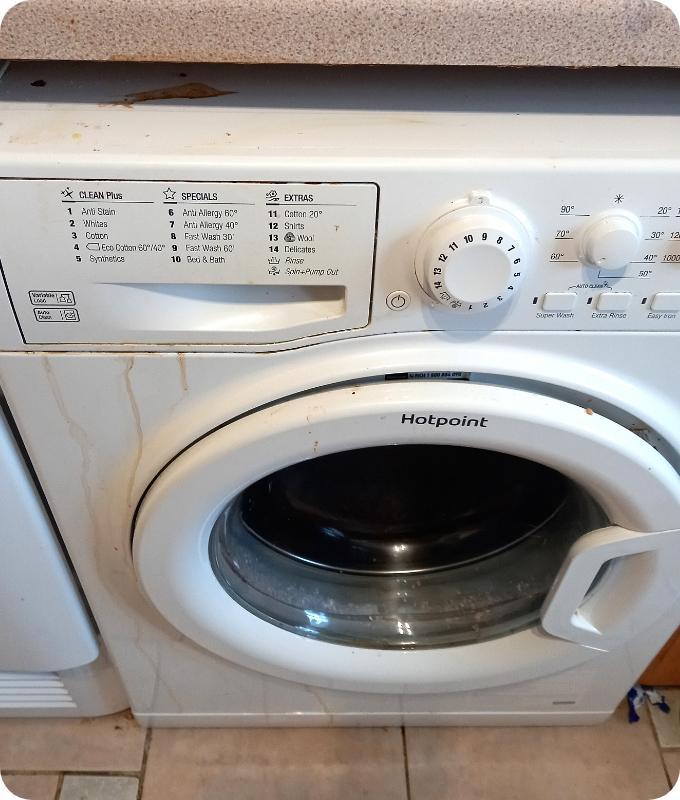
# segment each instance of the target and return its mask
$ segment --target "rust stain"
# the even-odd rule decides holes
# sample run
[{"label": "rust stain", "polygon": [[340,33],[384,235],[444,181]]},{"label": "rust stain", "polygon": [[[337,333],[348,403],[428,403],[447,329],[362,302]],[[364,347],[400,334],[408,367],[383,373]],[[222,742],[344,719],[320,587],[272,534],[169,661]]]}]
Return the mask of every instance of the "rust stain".
[{"label": "rust stain", "polygon": [[200,82],[190,82],[162,88],[131,93],[127,95],[121,100],[113,103],[115,105],[131,106],[138,103],[167,100],[184,99],[198,99],[224,96],[237,93],[236,91],[219,89]]},{"label": "rust stain", "polygon": [[588,415],[592,416],[594,412],[593,411],[591,408],[586,408],[585,411]]},{"label": "rust stain", "polygon": [[188,392],[189,387],[187,373],[186,369],[185,354],[180,351],[177,355],[177,359],[179,367],[181,388],[184,393]]}]

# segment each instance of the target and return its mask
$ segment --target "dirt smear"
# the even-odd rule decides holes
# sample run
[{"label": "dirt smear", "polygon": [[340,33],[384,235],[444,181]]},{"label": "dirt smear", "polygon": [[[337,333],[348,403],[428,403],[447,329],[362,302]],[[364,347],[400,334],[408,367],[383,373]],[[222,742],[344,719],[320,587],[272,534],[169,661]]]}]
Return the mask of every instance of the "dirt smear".
[{"label": "dirt smear", "polygon": [[140,103],[156,101],[183,99],[191,100],[224,96],[239,93],[232,90],[223,90],[198,82],[190,82],[162,88],[130,93],[121,100],[114,102],[114,105],[132,106]]}]

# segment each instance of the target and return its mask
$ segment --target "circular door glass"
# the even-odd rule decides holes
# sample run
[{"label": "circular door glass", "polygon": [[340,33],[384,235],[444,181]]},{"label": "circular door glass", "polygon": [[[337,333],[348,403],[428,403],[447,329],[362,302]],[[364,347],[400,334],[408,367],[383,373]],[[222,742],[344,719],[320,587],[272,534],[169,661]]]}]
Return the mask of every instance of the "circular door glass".
[{"label": "circular door glass", "polygon": [[607,524],[606,516],[583,489],[554,469],[514,456],[485,450],[442,445],[395,445],[359,449],[327,455],[289,466],[252,484],[224,509],[215,524],[210,539],[211,566],[224,589],[245,608],[273,624],[299,634],[345,645],[376,648],[432,648],[483,641],[537,624],[542,605],[571,544],[584,533]]}]

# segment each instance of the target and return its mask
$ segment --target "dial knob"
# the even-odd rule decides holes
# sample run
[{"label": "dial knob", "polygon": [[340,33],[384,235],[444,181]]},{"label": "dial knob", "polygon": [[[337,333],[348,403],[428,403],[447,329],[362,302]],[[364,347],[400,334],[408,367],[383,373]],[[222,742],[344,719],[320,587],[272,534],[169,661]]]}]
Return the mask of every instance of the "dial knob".
[{"label": "dial knob", "polygon": [[521,282],[526,266],[527,233],[521,222],[506,210],[486,204],[464,206],[441,217],[427,229],[419,245],[416,258],[416,268],[421,286],[436,301],[457,312],[474,312],[494,308],[512,297]]},{"label": "dial knob", "polygon": [[605,212],[593,218],[580,234],[578,244],[578,255],[581,262],[587,265],[597,267],[602,270],[616,270],[621,269],[634,260],[639,253],[642,234],[640,222],[635,216],[626,212]]}]

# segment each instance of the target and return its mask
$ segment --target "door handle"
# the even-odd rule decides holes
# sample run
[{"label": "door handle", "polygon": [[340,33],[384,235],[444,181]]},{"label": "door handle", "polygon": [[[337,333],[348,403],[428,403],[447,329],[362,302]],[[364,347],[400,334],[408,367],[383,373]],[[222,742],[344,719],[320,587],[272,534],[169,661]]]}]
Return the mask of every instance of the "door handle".
[{"label": "door handle", "polygon": [[[573,544],[543,606],[541,617],[542,627],[550,635],[596,649],[607,651],[638,633],[661,615],[680,595],[680,531],[636,532],[615,525],[590,532]],[[612,562],[608,571],[601,576],[597,586],[593,585],[601,570],[608,562]]]}]

